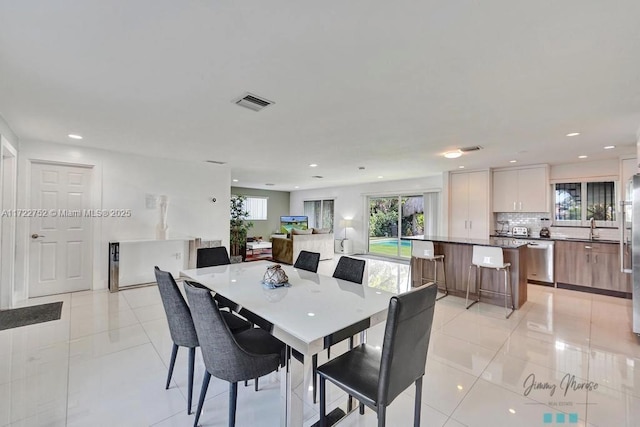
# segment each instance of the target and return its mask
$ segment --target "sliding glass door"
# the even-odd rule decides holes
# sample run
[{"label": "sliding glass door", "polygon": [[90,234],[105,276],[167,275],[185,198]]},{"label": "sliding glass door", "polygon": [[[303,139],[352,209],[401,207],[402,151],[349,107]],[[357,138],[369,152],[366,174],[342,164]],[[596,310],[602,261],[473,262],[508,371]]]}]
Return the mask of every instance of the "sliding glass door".
[{"label": "sliding glass door", "polygon": [[424,199],[422,195],[399,196],[374,197],[369,197],[369,236],[368,253],[400,257],[410,257],[410,242],[401,240],[405,237],[424,235]]}]

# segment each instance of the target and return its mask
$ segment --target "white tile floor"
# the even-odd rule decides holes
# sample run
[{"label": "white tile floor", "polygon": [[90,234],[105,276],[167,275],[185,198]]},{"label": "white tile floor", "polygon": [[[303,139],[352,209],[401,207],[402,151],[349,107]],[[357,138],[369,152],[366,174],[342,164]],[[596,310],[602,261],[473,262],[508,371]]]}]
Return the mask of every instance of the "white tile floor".
[{"label": "white tile floor", "polygon": [[[481,303],[465,311],[463,299],[450,296],[437,303],[422,397],[422,426],[640,426],[640,345],[631,331],[631,305],[627,300],[529,285],[529,302],[506,321],[500,308]],[[0,331],[0,426],[190,426],[194,417],[186,415],[186,350],[179,354],[171,389],[164,389],[171,342],[157,288],[147,287],[111,294],[105,291],[74,293],[30,300],[28,305],[64,300],[62,320]],[[279,413],[279,377],[274,375],[261,379],[259,392],[240,386],[237,426],[277,426]],[[368,260],[368,282],[389,289],[405,288],[408,266],[398,263]],[[227,384],[213,378],[201,422],[202,426],[225,426],[227,421]],[[388,408],[388,426],[412,426],[414,388],[409,388]],[[375,414],[368,409],[365,415],[351,414],[340,426],[376,426]],[[537,383],[557,386],[552,396],[549,389],[533,389],[526,395],[525,385],[534,378]],[[368,342],[379,345],[384,325],[378,325],[368,333]],[[592,381],[592,390],[560,388],[572,377],[577,385]],[[195,393],[197,397],[203,366],[198,354]],[[331,274],[335,262],[323,260],[319,272]],[[308,407],[308,425],[315,416],[314,408]]]}]

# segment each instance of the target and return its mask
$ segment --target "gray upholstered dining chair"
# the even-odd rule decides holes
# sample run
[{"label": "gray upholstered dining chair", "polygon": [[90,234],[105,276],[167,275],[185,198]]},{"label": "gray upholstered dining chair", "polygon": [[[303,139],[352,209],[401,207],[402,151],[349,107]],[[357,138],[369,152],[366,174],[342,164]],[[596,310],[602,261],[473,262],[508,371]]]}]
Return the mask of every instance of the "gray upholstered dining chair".
[{"label": "gray upholstered dining chair", "polygon": [[[155,275],[168,323],[173,345],[166,385],[167,390],[170,384],[179,347],[189,347],[188,384],[188,394],[187,413],[191,413],[195,356],[195,349],[199,345],[190,310],[185,301],[171,273],[159,269],[156,265]],[[248,330],[252,327],[250,323],[226,311],[223,315],[232,333]]]},{"label": "gray upholstered dining chair", "polygon": [[316,273],[318,268],[320,257],[320,253],[301,250],[297,259],[294,264],[294,268],[300,269]]},{"label": "gray upholstered dining chair", "polygon": [[204,375],[194,425],[197,427],[210,380],[212,375],[230,383],[229,398],[229,426],[235,426],[237,395],[237,382],[246,380],[269,374],[277,369],[281,362],[284,348],[284,344],[265,331],[259,328],[253,328],[233,335],[224,321],[211,293],[189,281],[185,281],[185,292],[191,308],[191,312],[206,369]]},{"label": "gray upholstered dining chair", "polygon": [[420,426],[420,419],[422,384],[430,338],[437,290],[437,285],[429,284],[390,299],[382,349],[377,349],[364,343],[319,367],[317,371],[320,376],[320,427],[325,427],[327,422],[326,411],[326,381],[329,381],[359,400],[360,404],[360,414],[363,414],[365,405],[376,411],[379,427],[385,427],[386,408],[398,395],[415,382],[414,426]]}]

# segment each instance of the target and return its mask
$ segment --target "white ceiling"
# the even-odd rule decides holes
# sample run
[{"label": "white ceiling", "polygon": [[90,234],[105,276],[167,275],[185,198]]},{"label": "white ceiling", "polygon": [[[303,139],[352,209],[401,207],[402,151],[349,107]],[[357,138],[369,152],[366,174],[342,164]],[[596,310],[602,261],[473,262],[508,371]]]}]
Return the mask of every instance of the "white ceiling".
[{"label": "white ceiling", "polygon": [[[287,190],[376,181],[420,177],[452,169],[510,166],[509,160],[518,159],[518,164],[575,162],[581,153],[593,160],[634,153],[640,121],[640,0],[562,0],[318,1],[38,0],[32,1],[0,0],[0,112],[21,140],[60,142],[163,157],[201,161],[209,159],[228,162],[238,186]],[[258,113],[237,106],[230,102],[247,90],[277,103]],[[480,144],[484,149],[452,161],[441,157],[446,150]],[[79,143],[67,138],[69,132],[85,136]],[[568,139],[565,134],[575,131],[582,135]],[[617,145],[615,150],[603,150],[604,145]]]}]

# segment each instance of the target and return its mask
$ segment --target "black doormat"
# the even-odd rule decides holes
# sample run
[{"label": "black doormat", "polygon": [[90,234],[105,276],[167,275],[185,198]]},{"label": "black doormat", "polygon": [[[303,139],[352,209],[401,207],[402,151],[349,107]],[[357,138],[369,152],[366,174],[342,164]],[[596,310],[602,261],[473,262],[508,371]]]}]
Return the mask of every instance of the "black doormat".
[{"label": "black doormat", "polygon": [[0,310],[0,330],[15,328],[28,325],[46,322],[60,319],[63,301],[44,304],[20,308],[5,310]]}]

